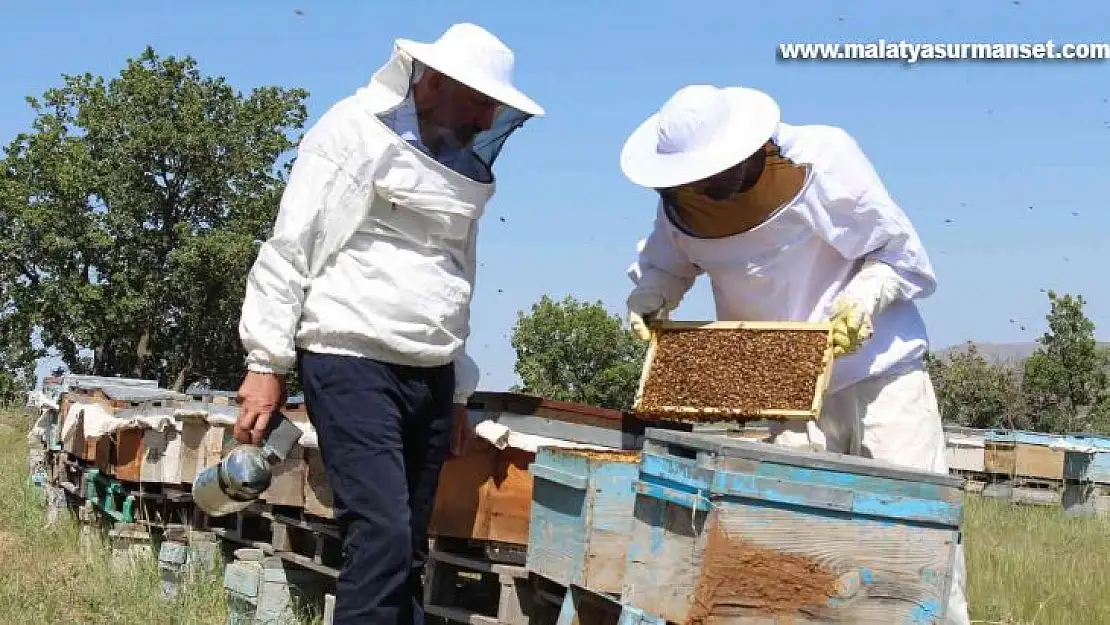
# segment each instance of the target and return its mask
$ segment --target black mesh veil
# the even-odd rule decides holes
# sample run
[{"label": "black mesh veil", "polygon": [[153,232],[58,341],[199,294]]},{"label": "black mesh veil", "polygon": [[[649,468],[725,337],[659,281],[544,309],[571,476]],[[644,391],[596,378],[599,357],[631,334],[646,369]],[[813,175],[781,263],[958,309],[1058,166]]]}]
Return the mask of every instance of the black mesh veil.
[{"label": "black mesh veil", "polygon": [[[502,104],[497,110],[490,128],[479,132],[465,145],[451,145],[451,156],[431,155],[441,163],[459,173],[479,182],[488,183],[493,181],[493,165],[510,135],[533,116],[508,105]],[[417,135],[419,131],[412,101],[414,84],[419,80],[427,66],[413,59],[407,92],[403,102],[380,116],[395,132],[410,126]],[[423,144],[414,142],[415,136],[403,136],[424,152],[431,154]],[[450,135],[449,131],[445,128],[441,135]]]}]

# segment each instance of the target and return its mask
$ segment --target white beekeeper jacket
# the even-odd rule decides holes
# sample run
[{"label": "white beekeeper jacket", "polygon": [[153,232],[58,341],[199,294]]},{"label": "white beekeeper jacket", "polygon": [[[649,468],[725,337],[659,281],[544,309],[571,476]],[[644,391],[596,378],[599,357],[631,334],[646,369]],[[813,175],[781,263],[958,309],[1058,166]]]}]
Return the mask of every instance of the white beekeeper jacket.
[{"label": "white beekeeper jacket", "polygon": [[659,290],[671,311],[677,307],[698,276],[704,273],[710,277],[719,320],[828,321],[834,300],[858,271],[865,259],[887,263],[897,273],[901,296],[874,319],[874,334],[858,351],[837,359],[828,391],[834,393],[866,378],[919,368],[928,345],[924,322],[912,299],[930,295],[936,288],[935,273],[919,237],[904,213],[888,194],[873,167],[852,138],[840,128],[818,125],[794,126],[780,123],[775,139],[784,157],[809,168],[800,194],[760,225],[741,234],[715,239],[700,238],[681,229],[661,200],[652,233],[639,243],[639,256],[628,272],[638,286]]},{"label": "white beekeeper jacket", "polygon": [[303,138],[278,213],[272,237],[263,244],[248,278],[240,325],[249,370],[285,373],[295,367],[296,349],[369,358],[402,365],[437,366],[454,362],[456,374],[455,403],[465,403],[478,385],[478,366],[464,351],[469,332],[469,309],[475,280],[478,221],[495,188],[489,167],[506,136],[529,116],[504,106],[494,126],[502,133],[493,154],[484,164],[469,150],[442,158],[457,172],[422,151],[409,87],[420,70],[411,58],[396,48],[390,60],[375,73],[369,84],[330,108]]}]

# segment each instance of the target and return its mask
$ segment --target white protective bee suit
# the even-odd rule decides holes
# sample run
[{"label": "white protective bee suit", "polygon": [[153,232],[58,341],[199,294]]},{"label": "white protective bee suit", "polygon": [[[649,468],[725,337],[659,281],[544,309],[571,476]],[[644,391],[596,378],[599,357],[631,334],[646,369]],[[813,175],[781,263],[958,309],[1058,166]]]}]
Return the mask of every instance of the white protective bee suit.
[{"label": "white protective bee suit", "polygon": [[[370,83],[328,110],[303,138],[272,234],[263,245],[249,277],[240,326],[249,370],[284,373],[293,369],[297,347],[313,352],[359,356],[403,365],[432,366],[455,361],[458,403],[465,403],[479,382],[478,366],[464,351],[469,332],[469,309],[476,273],[476,243],[480,218],[495,189],[491,167],[509,133],[543,110],[528,99],[517,108],[503,105],[492,128],[480,134],[473,144],[438,162],[420,146],[416,115],[409,93],[422,67],[398,46],[389,62],[375,73]],[[455,59],[463,66],[471,59]]]},{"label": "white protective bee suit", "polygon": [[[827,126],[793,126],[780,122],[778,106],[767,96],[754,90],[692,86],[679,91],[629,138],[622,154],[622,168],[633,182],[653,189],[672,188],[709,177],[746,159],[771,138],[783,156],[806,170],[800,191],[757,226],[729,237],[705,238],[685,226],[665,199],[658,204],[653,230],[638,246],[638,254],[628,273],[635,286],[627,301],[634,316],[654,314],[663,319],[678,306],[699,275],[710,277],[718,320],[828,322],[836,304],[852,303],[871,323],[873,334],[854,351],[837,359],[817,427],[779,422],[771,428],[774,443],[861,455],[920,470],[947,474],[944,433],[934,391],[922,360],[928,346],[925,324],[913,300],[931,295],[937,285],[933,268],[913,225],[889,194],[857,143],[843,129]],[[947,622],[968,623],[962,546],[957,551]]]},{"label": "white protective bee suit", "polygon": [[[475,276],[478,223],[494,190],[492,166],[508,134],[544,110],[512,85],[513,52],[493,35],[473,24],[455,24],[431,44],[398,39],[391,56],[366,85],[328,110],[302,139],[271,237],[262,247],[248,279],[239,332],[251,371],[286,373],[297,365],[344,543],[343,565],[337,580],[335,624],[360,623],[392,624],[424,622],[421,577],[428,555],[428,530],[442,467],[451,450],[452,424],[478,384],[478,367],[465,353]],[[414,86],[428,67],[440,72],[422,86],[427,97],[417,103]],[[461,145],[469,126],[487,128]],[[428,148],[429,136],[444,144],[434,157]]]}]

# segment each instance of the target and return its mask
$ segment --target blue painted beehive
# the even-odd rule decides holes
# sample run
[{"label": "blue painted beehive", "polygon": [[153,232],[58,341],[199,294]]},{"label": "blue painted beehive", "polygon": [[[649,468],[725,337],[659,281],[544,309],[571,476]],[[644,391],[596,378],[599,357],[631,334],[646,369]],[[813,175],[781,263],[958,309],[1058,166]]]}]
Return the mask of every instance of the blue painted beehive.
[{"label": "blue painted beehive", "polygon": [[873,460],[828,453],[801,452],[763,443],[689,433],[648,430],[636,490],[633,528],[621,601],[676,623],[699,622],[759,623],[784,621],[818,623],[943,623],[962,518],[962,480],[958,477],[909,470]]},{"label": "blue painted beehive", "polygon": [[595,451],[583,449],[542,447],[530,467],[534,479],[526,565],[529,571],[565,586],[575,585],[597,593],[620,593],[632,521],[634,498],[632,486],[638,474],[639,451]]},{"label": "blue painted beehive", "polygon": [[1110,438],[1103,436],[1079,434],[1070,434],[1064,437],[1066,443],[1072,448],[1065,451],[1065,457],[1064,478],[1069,481],[1078,482],[1091,482],[1103,484],[1110,484]]}]

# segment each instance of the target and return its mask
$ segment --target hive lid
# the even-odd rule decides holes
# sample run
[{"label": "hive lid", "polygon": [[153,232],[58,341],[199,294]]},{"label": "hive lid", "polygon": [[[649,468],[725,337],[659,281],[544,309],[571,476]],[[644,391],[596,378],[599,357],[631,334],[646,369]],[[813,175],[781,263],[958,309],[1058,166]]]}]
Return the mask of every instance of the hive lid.
[{"label": "hive lid", "polygon": [[648,427],[644,440],[665,445],[670,444],[731,458],[739,458],[764,461],[806,468],[821,469],[869,476],[935,484],[948,487],[961,488],[965,480],[960,477],[911,469],[890,463],[863,457],[827,452],[815,452],[795,450],[768,443],[757,442],[739,438],[708,435],[691,432],[679,432]]}]

